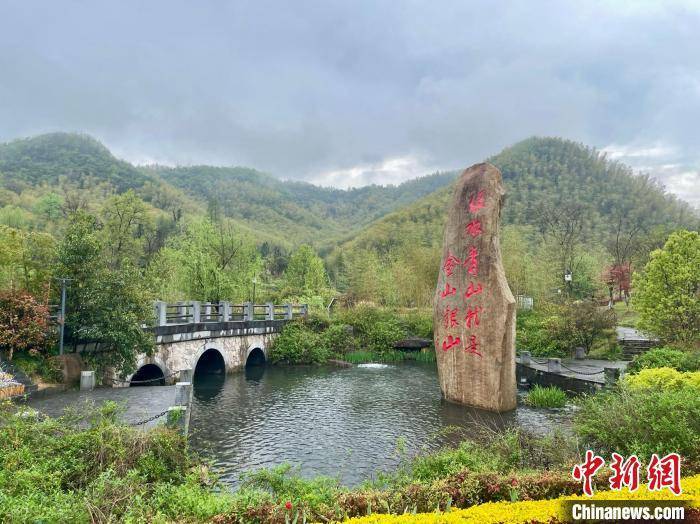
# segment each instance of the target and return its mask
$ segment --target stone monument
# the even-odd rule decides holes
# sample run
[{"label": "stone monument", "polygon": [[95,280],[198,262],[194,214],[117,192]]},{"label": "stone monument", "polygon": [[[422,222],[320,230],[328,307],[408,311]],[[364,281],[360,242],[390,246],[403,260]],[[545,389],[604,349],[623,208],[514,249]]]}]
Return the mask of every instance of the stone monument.
[{"label": "stone monument", "polygon": [[434,341],[436,350],[439,379],[444,398],[450,401],[496,412],[510,411],[516,407],[515,350],[515,300],[507,283],[501,259],[499,240],[499,226],[501,206],[505,192],[500,171],[492,164],[482,163],[466,169],[458,180],[445,227],[443,253],[434,301]]}]

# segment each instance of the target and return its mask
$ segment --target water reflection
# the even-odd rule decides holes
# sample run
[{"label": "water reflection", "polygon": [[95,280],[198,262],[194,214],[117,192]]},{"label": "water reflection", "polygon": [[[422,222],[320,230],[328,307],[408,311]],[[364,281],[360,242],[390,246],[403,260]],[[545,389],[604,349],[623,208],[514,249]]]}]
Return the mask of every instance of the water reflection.
[{"label": "water reflection", "polygon": [[261,467],[270,467],[285,462],[300,466],[303,475],[312,476],[322,474],[340,478],[343,483],[350,485],[358,483],[379,471],[395,468],[402,458],[396,451],[399,437],[405,442],[406,452],[411,455],[457,442],[466,436],[477,437],[485,431],[499,431],[512,424],[528,425],[531,420],[546,428],[558,422],[545,413],[531,419],[525,406],[510,414],[498,415],[449,403],[441,399],[435,364],[406,363],[380,367],[329,368],[325,367],[249,367],[243,372],[226,376],[204,375],[195,378],[191,446],[210,458],[221,471],[223,480],[236,485],[242,472]]},{"label": "water reflection", "polygon": [[217,399],[222,393],[226,379],[226,375],[224,374],[208,373],[210,374],[195,374],[193,381],[193,396],[195,401],[205,404]]},{"label": "water reflection", "polygon": [[255,366],[248,366],[244,368],[245,377],[247,381],[260,382],[265,374],[266,367],[262,365],[257,365]]}]

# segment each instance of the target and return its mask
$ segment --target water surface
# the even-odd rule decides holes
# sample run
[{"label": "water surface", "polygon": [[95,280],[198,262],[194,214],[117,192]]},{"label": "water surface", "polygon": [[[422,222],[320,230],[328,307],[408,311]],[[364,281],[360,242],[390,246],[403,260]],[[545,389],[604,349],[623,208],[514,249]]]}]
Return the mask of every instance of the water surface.
[{"label": "water surface", "polygon": [[498,428],[518,424],[535,431],[546,431],[560,424],[562,415],[521,407],[509,415],[493,415],[442,401],[434,363],[409,362],[389,365],[362,365],[349,368],[319,367],[258,367],[227,376],[213,375],[195,378],[190,445],[213,462],[225,482],[235,486],[245,471],[287,462],[299,467],[303,476],[327,475],[337,477],[346,485],[355,485],[382,470],[391,470],[399,464],[401,456],[397,451],[398,441],[408,456],[456,442],[482,425]]}]

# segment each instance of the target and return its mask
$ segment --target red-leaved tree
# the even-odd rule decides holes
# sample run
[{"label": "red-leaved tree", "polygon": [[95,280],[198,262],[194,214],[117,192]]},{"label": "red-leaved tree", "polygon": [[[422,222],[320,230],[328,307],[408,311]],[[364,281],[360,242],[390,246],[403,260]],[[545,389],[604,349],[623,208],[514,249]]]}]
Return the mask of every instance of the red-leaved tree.
[{"label": "red-leaved tree", "polygon": [[0,293],[0,350],[4,351],[10,361],[16,352],[27,352],[31,354],[37,354],[46,350],[49,337],[49,311],[47,306],[37,301],[35,297],[24,291],[6,291]]}]

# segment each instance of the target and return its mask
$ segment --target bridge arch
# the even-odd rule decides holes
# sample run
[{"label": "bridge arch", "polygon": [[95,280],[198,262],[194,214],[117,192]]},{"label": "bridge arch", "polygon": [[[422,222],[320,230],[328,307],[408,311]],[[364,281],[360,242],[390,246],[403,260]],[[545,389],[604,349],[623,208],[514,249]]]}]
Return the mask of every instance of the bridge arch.
[{"label": "bridge arch", "polygon": [[166,381],[170,374],[169,370],[164,361],[156,356],[147,357],[143,356],[137,360],[136,372],[132,374],[125,380],[125,384],[130,387],[139,386],[146,386],[165,385]]},{"label": "bridge arch", "polygon": [[205,344],[198,352],[195,358],[193,368],[195,376],[207,374],[226,374],[226,362],[222,351],[218,348],[211,344]]},{"label": "bridge arch", "polygon": [[245,367],[260,366],[265,364],[267,359],[266,349],[265,349],[264,345],[251,345],[246,352]]}]

